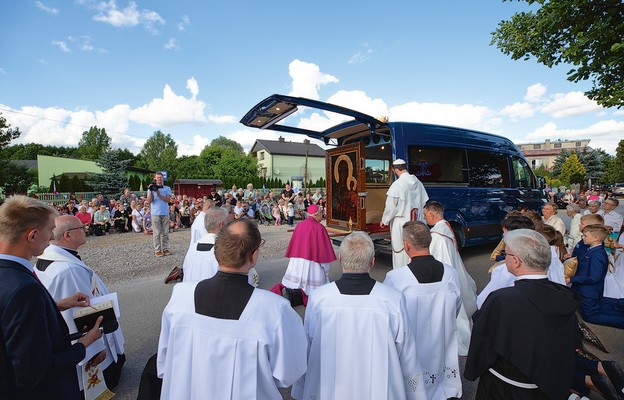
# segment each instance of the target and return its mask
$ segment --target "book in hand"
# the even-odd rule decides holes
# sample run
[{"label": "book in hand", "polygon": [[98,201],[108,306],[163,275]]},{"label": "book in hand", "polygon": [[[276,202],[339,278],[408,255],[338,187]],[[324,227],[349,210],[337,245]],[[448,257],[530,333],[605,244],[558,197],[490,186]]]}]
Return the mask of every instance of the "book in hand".
[{"label": "book in hand", "polygon": [[110,300],[105,302],[77,309],[74,313],[74,321],[79,332],[86,326],[89,331],[94,325],[99,316],[104,316],[102,323],[106,321],[113,320],[117,321],[112,300]]}]

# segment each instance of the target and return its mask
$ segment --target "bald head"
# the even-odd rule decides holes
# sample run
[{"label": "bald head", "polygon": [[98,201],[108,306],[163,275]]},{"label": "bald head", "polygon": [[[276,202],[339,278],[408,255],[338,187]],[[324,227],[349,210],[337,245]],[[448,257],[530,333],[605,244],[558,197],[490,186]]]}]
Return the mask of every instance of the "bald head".
[{"label": "bald head", "polygon": [[54,239],[50,241],[53,244],[68,248],[73,250],[77,250],[81,246],[86,243],[86,236],[82,222],[76,217],[72,215],[61,215],[56,217],[55,222],[55,227],[53,231],[53,235]]}]

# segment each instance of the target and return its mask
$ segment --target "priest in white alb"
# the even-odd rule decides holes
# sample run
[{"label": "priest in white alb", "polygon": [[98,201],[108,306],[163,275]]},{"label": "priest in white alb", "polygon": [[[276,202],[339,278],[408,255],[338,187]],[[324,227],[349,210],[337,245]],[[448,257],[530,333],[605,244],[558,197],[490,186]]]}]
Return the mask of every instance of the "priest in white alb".
[{"label": "priest in white alb", "polygon": [[251,399],[282,400],[279,388],[289,387],[306,372],[306,339],[301,318],[284,298],[268,291],[255,288],[248,283],[248,273],[251,267],[256,264],[263,241],[256,224],[248,219],[237,219],[222,228],[215,242],[215,255],[219,263],[219,270],[214,277],[198,282],[182,282],[175,286],[170,300],[163,312],[156,365],[158,377],[163,378],[160,399]]},{"label": "priest in white alb", "polygon": [[434,259],[429,252],[431,234],[428,227],[420,221],[411,221],[404,224],[403,229],[404,247],[411,260],[408,265],[389,271],[383,283],[403,293],[409,318],[416,340],[421,367],[426,373],[423,378],[429,400],[445,400],[451,398],[462,398],[462,385],[459,365],[457,331],[456,319],[461,307],[461,298],[457,274],[453,268]]},{"label": "priest in white alb", "polygon": [[390,226],[391,243],[393,256],[393,268],[398,268],[408,264],[411,260],[403,248],[402,231],[402,227],[405,222],[412,220],[417,220],[424,221],[423,216],[423,208],[429,197],[423,185],[417,177],[409,173],[405,161],[401,159],[398,159],[393,162],[392,167],[393,172],[397,177],[388,190],[380,227]]},{"label": "priest in white alb", "polygon": [[459,248],[454,233],[449,224],[444,218],[444,208],[442,204],[436,201],[430,201],[424,208],[424,214],[427,224],[431,227],[432,241],[430,247],[430,253],[437,260],[445,264],[451,265],[457,272],[460,288],[462,300],[462,305],[457,319],[458,339],[458,345],[459,355],[463,356],[467,355],[470,342],[470,338],[472,327],[472,315],[477,311],[476,300],[476,283],[468,273],[459,254]]},{"label": "priest in white alb", "polygon": [[342,278],[314,290],[309,297],[304,324],[309,343],[307,372],[305,376],[293,386],[292,397],[296,399],[349,399],[368,400],[391,399],[395,400],[410,399],[428,399],[423,383],[423,373],[420,367],[417,346],[408,318],[403,295],[395,289],[375,281],[369,273],[374,263],[374,246],[368,234],[358,231],[346,236],[341,245],[339,258],[343,271]]},{"label": "priest in white alb", "polygon": [[[109,294],[109,290],[97,274],[83,262],[78,253],[79,247],[86,243],[86,235],[81,221],[73,215],[62,215],[55,218],[54,240],[50,240],[50,244],[38,258],[35,268],[36,275],[56,301],[78,292],[87,294],[91,299]],[[115,332],[107,334],[87,348],[87,360],[91,359],[91,364],[101,361],[98,365],[103,371],[103,375],[107,388],[112,389],[117,386],[125,360],[124,347],[125,341],[120,325]],[[76,308],[71,308],[61,313],[71,333],[79,331],[74,322],[73,315]],[[78,378],[82,390],[82,377],[84,365],[80,364],[77,368]]]}]

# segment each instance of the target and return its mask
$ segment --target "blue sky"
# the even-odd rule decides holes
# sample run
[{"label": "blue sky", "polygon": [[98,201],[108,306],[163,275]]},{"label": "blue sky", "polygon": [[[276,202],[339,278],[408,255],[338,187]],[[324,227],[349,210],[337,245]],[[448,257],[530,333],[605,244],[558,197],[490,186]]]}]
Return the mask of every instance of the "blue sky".
[{"label": "blue sky", "polygon": [[[26,0],[7,2],[3,8],[3,23],[0,27],[0,111],[10,124],[24,132],[14,143],[34,142],[53,145],[76,146],[83,132],[93,125],[106,129],[115,147],[128,148],[137,154],[145,141],[158,129],[171,135],[179,145],[178,155],[197,154],[219,134],[241,143],[247,151],[257,138],[278,139],[279,133],[247,129],[237,121],[256,103],[273,93],[307,97],[341,105],[375,116],[387,115],[392,121],[418,121],[470,128],[503,135],[518,143],[563,139],[591,139],[590,146],[614,153],[618,140],[624,138],[624,110],[605,109],[581,94],[590,87],[588,83],[573,84],[566,80],[566,65],[550,69],[531,61],[514,61],[489,44],[498,22],[529,7],[524,3],[497,0],[401,1],[229,2],[191,0],[179,1]],[[320,129],[338,121],[331,116],[309,111],[291,124]],[[288,140],[302,141],[304,137],[286,135]]]}]

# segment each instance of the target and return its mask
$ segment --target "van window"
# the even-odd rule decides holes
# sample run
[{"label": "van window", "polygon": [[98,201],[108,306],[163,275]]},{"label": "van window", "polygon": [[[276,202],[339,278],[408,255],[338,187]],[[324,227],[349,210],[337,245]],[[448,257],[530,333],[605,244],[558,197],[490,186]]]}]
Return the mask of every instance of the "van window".
[{"label": "van window", "polygon": [[438,147],[422,147],[408,146],[409,162],[409,172],[419,178],[422,182],[446,184],[452,184],[467,185],[468,181],[465,166],[466,165],[465,152],[463,149]]},{"label": "van window", "polygon": [[524,160],[516,156],[512,156],[513,163],[514,175],[517,187],[533,189],[537,187],[533,179],[533,175],[529,167]]},{"label": "van window", "polygon": [[471,150],[467,150],[468,158],[470,187],[509,187],[509,172],[507,156],[492,152]]},{"label": "van window", "polygon": [[366,175],[366,183],[381,183],[386,184],[389,182],[390,160],[366,159],[365,169]]}]

